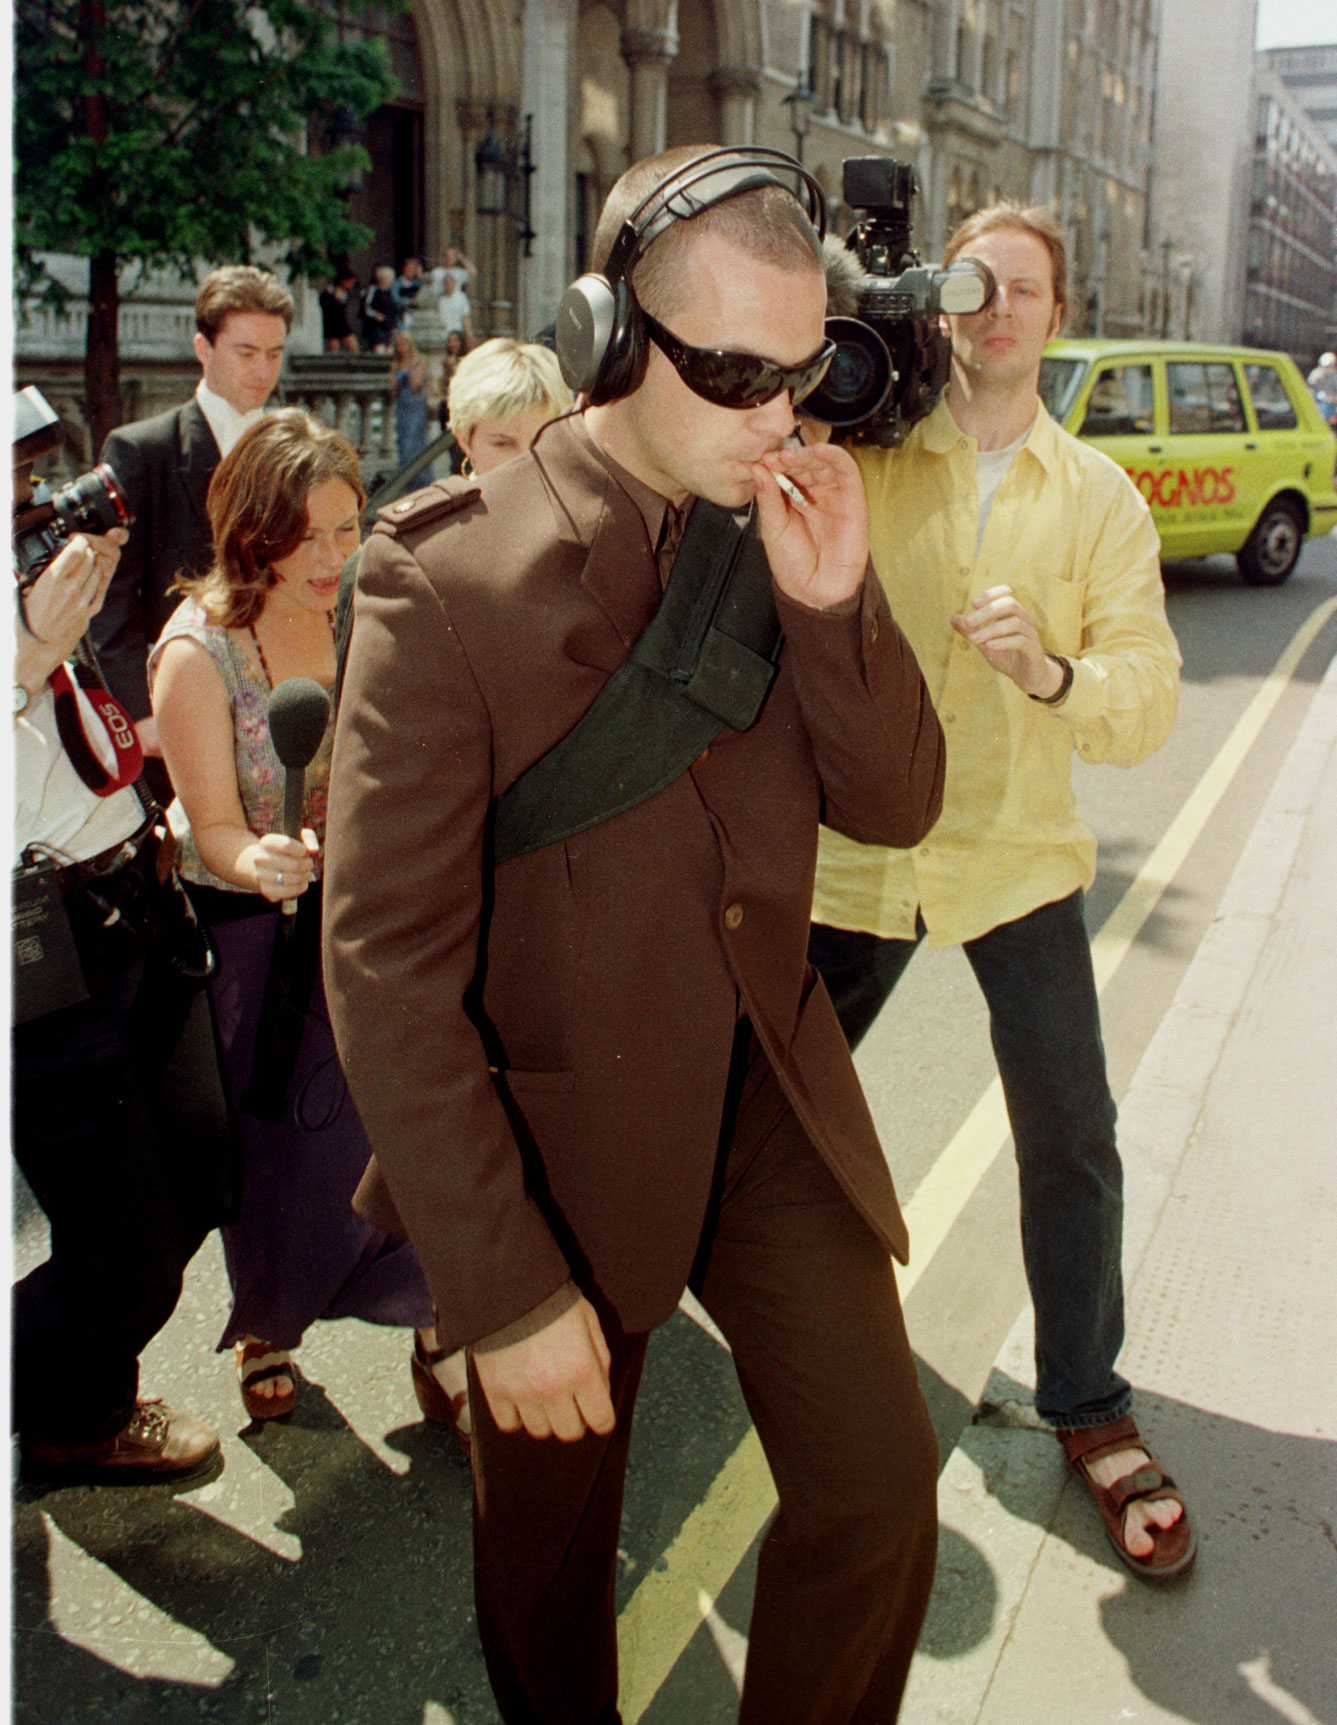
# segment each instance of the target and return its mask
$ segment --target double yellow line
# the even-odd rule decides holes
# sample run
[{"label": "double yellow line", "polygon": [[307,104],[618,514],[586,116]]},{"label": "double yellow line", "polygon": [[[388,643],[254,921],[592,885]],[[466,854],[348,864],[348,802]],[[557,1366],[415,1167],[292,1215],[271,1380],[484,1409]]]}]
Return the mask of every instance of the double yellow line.
[{"label": "double yellow line", "polygon": [[[640,1583],[619,1619],[620,1705],[626,1725],[637,1724],[762,1528],[777,1500],[756,1430],[748,1430],[666,1552],[663,1564]],[[1337,609],[1336,596],[1318,605],[1292,638],[1193,791],[1091,944],[1097,985],[1102,992],[1202,832],[1312,642]],[[995,1077],[904,1208],[915,1254],[911,1266],[896,1273],[904,1302],[1011,1135],[999,1081]]]}]

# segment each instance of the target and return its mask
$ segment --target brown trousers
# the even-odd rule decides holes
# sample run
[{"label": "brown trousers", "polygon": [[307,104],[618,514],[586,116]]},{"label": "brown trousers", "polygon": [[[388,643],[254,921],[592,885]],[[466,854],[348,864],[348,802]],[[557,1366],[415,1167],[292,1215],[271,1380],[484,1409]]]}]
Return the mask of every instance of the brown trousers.
[{"label": "brown trousers", "polygon": [[[936,1553],[936,1440],[917,1382],[888,1253],[851,1205],[794,1117],[766,1061],[755,1048],[740,1069],[741,1091],[693,1279],[698,1296],[730,1343],[741,1386],[775,1480],[780,1504],[761,1546],[739,1725],[893,1725],[930,1592]],[[617,1725],[616,1556],[631,1422],[648,1337],[620,1334],[608,1313],[600,1312],[612,1354],[611,1391],[618,1424],[606,1439],[589,1434],[573,1445],[498,1432],[474,1379],[475,1593],[480,1637],[504,1725]]]}]

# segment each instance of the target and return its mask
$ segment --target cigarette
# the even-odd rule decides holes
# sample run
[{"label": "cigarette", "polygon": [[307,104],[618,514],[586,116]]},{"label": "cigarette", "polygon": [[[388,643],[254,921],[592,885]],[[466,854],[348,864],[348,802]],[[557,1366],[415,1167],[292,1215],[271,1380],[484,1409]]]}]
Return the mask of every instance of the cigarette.
[{"label": "cigarette", "polygon": [[794,482],[783,473],[777,473],[773,475],[778,486],[787,497],[799,508],[806,508],[811,501]]}]

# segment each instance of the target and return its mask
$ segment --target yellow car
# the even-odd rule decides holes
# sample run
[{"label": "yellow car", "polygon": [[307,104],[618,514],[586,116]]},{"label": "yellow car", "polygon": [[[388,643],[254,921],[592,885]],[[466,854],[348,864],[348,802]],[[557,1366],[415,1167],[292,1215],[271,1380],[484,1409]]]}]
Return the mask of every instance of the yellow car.
[{"label": "yellow car", "polygon": [[1293,570],[1305,538],[1326,535],[1337,523],[1337,439],[1325,423],[1294,362],[1283,352],[1158,341],[1056,340],[1045,349],[1039,391],[1054,419],[1122,465],[1151,508],[1166,560],[1231,552],[1246,583],[1268,587],[1282,583]]}]

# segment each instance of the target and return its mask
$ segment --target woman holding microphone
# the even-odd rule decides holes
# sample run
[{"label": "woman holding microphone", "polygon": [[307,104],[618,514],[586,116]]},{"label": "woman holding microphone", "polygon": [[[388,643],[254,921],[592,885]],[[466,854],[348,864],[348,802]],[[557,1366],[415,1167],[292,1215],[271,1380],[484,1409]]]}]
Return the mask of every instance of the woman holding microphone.
[{"label": "woman holding microphone", "polygon": [[[355,452],[342,436],[295,409],[272,413],[246,433],[216,471],[208,494],[215,563],[205,576],[179,583],[185,597],[150,655],[150,684],[162,748],[178,797],[169,814],[181,845],[180,869],[213,933],[220,964],[214,990],[230,1085],[241,1116],[244,1178],[240,1215],[223,1233],[234,1307],[219,1346],[235,1345],[242,1397],[253,1420],[280,1417],[294,1407],[298,1377],[290,1356],[312,1320],[347,1316],[415,1329],[412,1379],[425,1417],[452,1425],[467,1448],[468,1420],[463,1358],[445,1359],[436,1350],[429,1295],[413,1248],[356,1216],[350,1200],[371,1153],[334,1049],[319,971],[320,876],[333,717],[306,773],[301,839],[282,833],[284,774],[270,736],[267,709],[275,686],[302,677],[331,690],[335,676],[333,618],[341,566],[357,546],[364,493]],[[282,903],[298,900],[295,926],[280,937]]]}]

